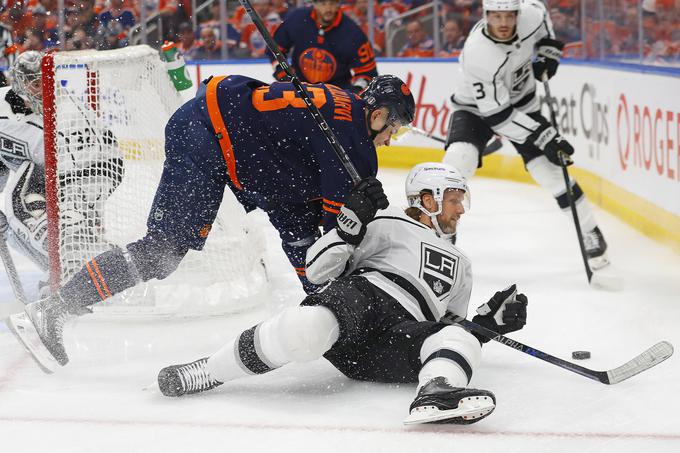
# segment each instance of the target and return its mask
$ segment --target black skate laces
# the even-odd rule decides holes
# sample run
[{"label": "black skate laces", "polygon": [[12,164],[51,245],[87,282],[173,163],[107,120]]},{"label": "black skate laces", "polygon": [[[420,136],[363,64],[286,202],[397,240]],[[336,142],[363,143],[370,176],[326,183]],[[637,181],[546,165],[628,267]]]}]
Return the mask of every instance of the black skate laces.
[{"label": "black skate laces", "polygon": [[601,243],[600,236],[596,230],[593,230],[585,235],[584,236],[584,243],[586,250],[592,250],[601,248]]},{"label": "black skate laces", "polygon": [[208,360],[204,359],[179,367],[177,370],[179,374],[184,390],[188,392],[191,391],[207,389],[217,382],[216,380],[211,378],[205,367]]}]

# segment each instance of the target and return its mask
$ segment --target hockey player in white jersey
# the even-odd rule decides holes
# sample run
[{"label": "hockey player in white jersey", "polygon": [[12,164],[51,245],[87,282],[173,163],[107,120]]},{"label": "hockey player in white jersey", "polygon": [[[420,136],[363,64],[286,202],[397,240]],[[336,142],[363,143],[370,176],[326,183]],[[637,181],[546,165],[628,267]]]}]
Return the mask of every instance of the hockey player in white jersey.
[{"label": "hockey player in white jersey", "polygon": [[[187,364],[170,366],[161,370],[158,377],[159,388],[166,396],[179,396],[212,389],[230,380],[267,372],[291,362],[305,362],[324,357],[349,378],[377,382],[418,383],[417,394],[405,423],[443,423],[468,424],[481,420],[495,409],[495,397],[491,392],[467,387],[481,359],[481,344],[486,340],[444,320],[457,316],[466,317],[472,283],[471,262],[451,241],[469,195],[465,179],[450,165],[426,162],[415,167],[407,177],[406,192],[410,208],[404,211],[387,207],[387,201],[379,181],[368,177],[355,187],[338,214],[337,227],[320,238],[307,252],[306,269],[308,278],[318,284],[329,283],[322,291],[308,296],[299,306],[287,308],[277,315],[243,332],[211,356]],[[489,302],[481,306],[473,321],[503,334],[521,329],[525,325],[527,299],[513,286],[497,292]]]},{"label": "hockey player in white jersey", "polygon": [[[27,51],[18,56],[10,69],[12,85],[0,88],[0,190],[4,189],[5,195],[4,211],[8,219],[8,242],[28,257],[43,271],[48,269],[47,220],[45,193],[45,164],[42,107],[41,52]],[[122,171],[114,172],[113,168],[122,166],[122,159],[111,159],[105,162],[89,161],[83,164],[74,161],[71,170],[58,174],[59,182],[72,181],[63,190],[62,218],[70,220],[70,224],[63,224],[63,236],[65,241],[78,236],[100,242],[101,235],[88,233],[92,228],[100,228],[95,218],[87,217],[87,212],[96,213],[103,202],[119,183]],[[86,131],[76,131],[67,136],[58,136],[57,141],[65,144],[64,148],[77,153],[84,147],[117,147],[117,143],[111,134],[104,134],[104,143],[88,141]],[[64,272],[67,277],[81,268],[82,260],[64,263]],[[111,171],[105,172],[100,171],[105,165]],[[101,243],[102,251],[108,246]]]},{"label": "hockey player in white jersey", "polygon": [[44,148],[41,110],[42,106],[41,99],[40,60],[41,56],[39,52],[25,52],[16,59],[10,71],[14,86],[0,87],[0,189],[5,191],[5,212],[9,222],[8,241],[34,262],[42,270],[47,270],[47,216],[45,211],[44,156]]},{"label": "hockey player in white jersey", "polygon": [[[569,157],[575,150],[540,113],[539,99],[536,93],[536,80],[554,76],[560,61],[563,44],[555,39],[550,18],[543,4],[537,0],[482,0],[484,18],[474,26],[465,43],[460,59],[464,82],[451,97],[455,110],[450,121],[444,160],[459,169],[467,179],[482,165],[482,150],[489,139],[495,134],[506,137],[518,151],[534,180],[553,195],[563,211],[568,212],[569,206],[561,165],[561,156],[565,156],[566,165],[573,163]],[[600,269],[608,264],[606,253],[607,245],[594,217],[591,207],[578,184],[571,180],[575,202],[584,237],[587,258],[592,269]]]}]

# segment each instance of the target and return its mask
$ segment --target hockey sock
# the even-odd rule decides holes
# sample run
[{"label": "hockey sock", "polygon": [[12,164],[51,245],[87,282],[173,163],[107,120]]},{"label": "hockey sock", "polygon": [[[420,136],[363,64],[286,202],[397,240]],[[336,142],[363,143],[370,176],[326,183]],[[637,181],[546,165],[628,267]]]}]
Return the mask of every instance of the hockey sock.
[{"label": "hockey sock", "polygon": [[419,388],[434,378],[440,376],[445,377],[451,386],[458,387],[467,387],[472,377],[474,368],[478,365],[481,359],[481,346],[474,336],[458,326],[448,326],[427,338],[423,344],[420,355],[423,366],[419,374]]},{"label": "hockey sock", "polygon": [[[570,215],[570,207],[565,185],[562,169],[556,165],[550,163],[544,155],[531,160],[526,164],[526,168],[534,179],[540,186],[549,191],[555,198],[561,210],[565,213]],[[578,184],[575,180],[570,179],[570,183],[575,204],[579,218],[579,222],[584,232],[592,231],[597,225],[591,207],[583,192]]]},{"label": "hockey sock", "polygon": [[[580,225],[584,232],[588,232],[592,230],[597,226],[591,206],[577,182],[570,180],[572,184],[572,191]],[[555,197],[559,206],[565,214],[571,216],[570,206],[565,189],[563,192]]]},{"label": "hockey sock", "polygon": [[305,362],[319,358],[337,341],[339,334],[339,326],[332,312],[325,307],[313,306],[311,307],[289,307],[276,316],[245,331],[214,354],[208,360],[208,367],[211,377],[223,382],[250,375],[265,373],[293,361]]},{"label": "hockey sock", "polygon": [[76,302],[82,306],[88,306],[106,299],[135,285],[137,281],[133,271],[124,256],[122,249],[116,248],[99,255],[86,263],[84,267],[71,278],[60,290],[60,294],[63,299],[70,302]]}]

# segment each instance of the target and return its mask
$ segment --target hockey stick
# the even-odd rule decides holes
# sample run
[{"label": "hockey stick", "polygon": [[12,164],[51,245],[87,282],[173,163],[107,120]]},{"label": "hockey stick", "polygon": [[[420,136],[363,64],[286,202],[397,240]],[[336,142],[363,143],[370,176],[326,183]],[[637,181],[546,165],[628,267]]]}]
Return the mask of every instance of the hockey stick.
[{"label": "hockey stick", "polygon": [[[592,281],[593,273],[588,262],[586,254],[584,241],[573,194],[568,171],[566,166],[570,163],[570,158],[562,153],[560,156],[561,168],[565,182],[566,194],[572,214],[581,253],[587,277],[589,284]],[[547,74],[543,73],[543,83],[550,113],[551,121],[554,128],[558,131],[556,116],[552,102],[553,100],[550,89]]]},{"label": "hockey stick", "polygon": [[[399,141],[405,135],[410,132],[422,136],[429,138],[440,143],[446,144],[446,139],[442,138],[424,130],[411,125],[407,125],[401,127],[392,137],[395,141]],[[495,138],[494,140],[487,144],[482,154],[484,156],[492,153],[500,149],[503,144],[499,138]]]},{"label": "hockey stick", "polygon": [[[618,278],[614,276],[609,276],[598,273],[594,273],[589,264],[587,259],[583,235],[579,220],[567,166],[571,163],[570,157],[561,152],[560,158],[561,162],[560,166],[563,174],[566,190],[566,194],[572,214],[574,224],[579,244],[581,254],[588,281],[591,286],[603,289],[612,290],[619,290],[623,285],[622,281]],[[558,131],[556,115],[553,105],[553,99],[550,89],[547,74],[543,74],[543,83],[550,114],[552,126]]]},{"label": "hockey stick", "polygon": [[334,150],[341,163],[355,184],[358,183],[361,178],[346,152],[340,143],[317,107],[312,101],[308,92],[294,73],[274,40],[262,21],[259,15],[253,8],[250,0],[239,0],[265,41],[267,48],[275,57],[288,76],[321,130],[324,134]]},{"label": "hockey stick", "polygon": [[11,286],[15,296],[18,301],[25,305],[27,304],[27,301],[24,290],[6,241],[6,233],[9,227],[5,214],[0,209],[0,258],[3,263]]},{"label": "hockey stick", "polygon": [[620,366],[606,371],[600,371],[592,370],[559,358],[509,338],[463,318],[457,317],[451,321],[460,325],[468,331],[473,332],[556,366],[596,381],[609,385],[617,384],[659,364],[670,357],[674,351],[672,344],[666,341],[662,341],[654,345],[632,359]]}]

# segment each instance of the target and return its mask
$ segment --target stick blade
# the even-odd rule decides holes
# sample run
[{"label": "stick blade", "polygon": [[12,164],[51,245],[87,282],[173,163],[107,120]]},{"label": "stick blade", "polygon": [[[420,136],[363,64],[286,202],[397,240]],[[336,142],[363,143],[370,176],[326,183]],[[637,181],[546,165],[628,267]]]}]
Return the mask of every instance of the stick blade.
[{"label": "stick blade", "polygon": [[628,379],[640,373],[657,365],[672,356],[674,349],[671,343],[666,341],[661,341],[628,362],[621,366],[606,372],[608,378],[609,384],[616,384]]}]

